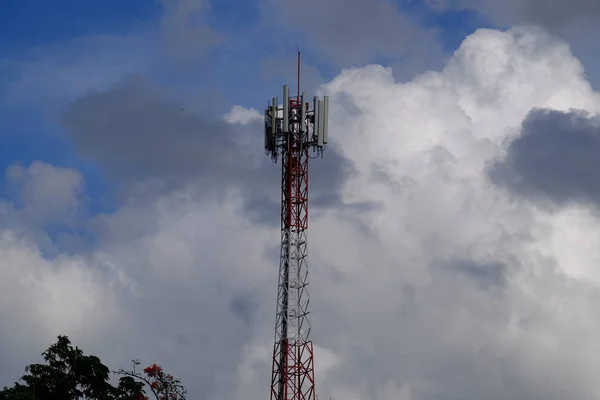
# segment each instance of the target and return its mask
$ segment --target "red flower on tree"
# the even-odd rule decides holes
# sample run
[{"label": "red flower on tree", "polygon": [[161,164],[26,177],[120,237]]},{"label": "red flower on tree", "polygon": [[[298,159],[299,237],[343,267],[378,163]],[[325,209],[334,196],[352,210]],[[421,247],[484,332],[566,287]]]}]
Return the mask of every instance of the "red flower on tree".
[{"label": "red flower on tree", "polygon": [[[116,372],[118,374],[131,377],[145,383],[149,388],[156,400],[185,400],[187,395],[186,389],[182,386],[180,381],[176,379],[170,374],[166,374],[160,366],[156,364],[153,364],[143,369],[143,374],[136,372],[136,366],[140,364],[138,360],[133,360],[133,370],[131,371],[120,370]],[[141,393],[135,400],[148,400],[150,398]]]}]

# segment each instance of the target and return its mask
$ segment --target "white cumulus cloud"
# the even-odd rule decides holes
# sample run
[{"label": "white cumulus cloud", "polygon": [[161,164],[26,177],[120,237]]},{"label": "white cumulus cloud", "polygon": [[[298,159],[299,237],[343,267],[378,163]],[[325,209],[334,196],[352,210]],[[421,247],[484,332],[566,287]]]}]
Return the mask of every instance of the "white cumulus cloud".
[{"label": "white cumulus cloud", "polygon": [[[598,235],[598,215],[576,202],[550,211],[493,184],[487,174],[489,164],[504,157],[509,142],[519,135],[520,125],[534,106],[566,111],[573,107],[599,113],[600,97],[589,87],[580,64],[565,44],[536,28],[505,31],[481,30],[468,37],[442,71],[425,73],[406,83],[395,82],[391,70],[375,65],[345,70],[319,90],[330,97],[330,141],[353,165],[342,186],[342,203],[312,215],[309,235],[313,336],[316,347],[317,387],[320,398],[429,400],[438,399],[596,399],[599,392],[600,313],[597,309],[600,285],[595,269],[600,253],[593,245]],[[21,291],[20,311],[1,315],[2,320],[17,315],[6,335],[20,341],[19,332],[26,331],[41,352],[49,335],[30,330],[37,323],[73,336],[116,368],[134,357],[160,362],[188,385],[192,396],[202,398],[268,398],[269,391],[279,239],[278,225],[255,224],[245,213],[239,191],[233,188],[196,198],[202,184],[193,183],[144,202],[131,201],[116,212],[95,218],[90,225],[99,241],[89,254],[45,260],[33,241],[24,242],[11,231],[0,237],[2,283],[12,289],[20,282],[34,282]],[[253,111],[237,107],[231,123],[249,123],[254,117]],[[10,369],[0,376],[1,384],[16,378],[22,371]],[[14,362],[28,363],[1,345],[2,351]],[[259,128],[253,143],[259,155],[263,135]],[[8,256],[18,251],[23,261],[18,269]],[[0,291],[0,305],[15,298],[5,290]],[[272,191],[279,191],[279,179],[272,179]],[[102,335],[87,332],[102,324]],[[272,217],[276,223],[280,211],[273,206]],[[60,308],[66,298],[74,301]]]},{"label": "white cumulus cloud", "polygon": [[245,108],[235,104],[229,112],[225,114],[224,118],[227,123],[234,124],[247,125],[256,121],[260,121],[263,117],[256,109],[252,108]]}]

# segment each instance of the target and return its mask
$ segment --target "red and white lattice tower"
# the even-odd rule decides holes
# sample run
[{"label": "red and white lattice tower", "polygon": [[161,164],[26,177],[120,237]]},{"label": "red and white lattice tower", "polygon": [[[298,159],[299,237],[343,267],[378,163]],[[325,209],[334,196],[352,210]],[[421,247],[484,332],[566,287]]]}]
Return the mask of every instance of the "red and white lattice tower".
[{"label": "red and white lattice tower", "polygon": [[306,93],[300,93],[300,53],[298,53],[298,95],[294,98],[290,98],[288,85],[283,86],[283,100],[281,106],[275,97],[265,111],[265,150],[275,163],[280,157],[282,162],[281,207],[281,244],[275,334],[273,357],[270,400],[316,400],[313,344],[310,338],[307,250],[308,206],[308,171],[309,159],[322,154],[327,143],[328,117],[328,96],[321,100],[315,95],[311,109]]}]

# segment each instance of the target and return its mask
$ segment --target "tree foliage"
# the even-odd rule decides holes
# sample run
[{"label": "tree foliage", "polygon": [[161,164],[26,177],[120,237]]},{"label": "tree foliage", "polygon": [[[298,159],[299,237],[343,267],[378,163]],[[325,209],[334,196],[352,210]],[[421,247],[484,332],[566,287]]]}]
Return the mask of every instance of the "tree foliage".
[{"label": "tree foliage", "polygon": [[[136,367],[140,364],[138,360],[133,360],[133,371],[128,371],[122,370],[116,371],[117,374],[125,376],[122,379],[128,378],[140,381],[146,383],[157,400],[186,400],[187,392],[184,386],[182,386],[180,381],[169,374],[165,373],[160,365],[154,364],[143,369],[143,374],[136,372]],[[139,400],[149,400],[148,396],[142,396]]]},{"label": "tree foliage", "polygon": [[162,371],[162,368],[155,364],[145,369],[143,374],[137,373],[134,368],[140,362],[134,361],[133,371],[120,370],[115,373],[122,375],[117,386],[110,385],[110,371],[96,356],[86,355],[77,347],[73,347],[67,336],[59,336],[57,342],[42,353],[46,364],[33,364],[26,367],[24,375],[11,387],[6,387],[0,391],[0,400],[138,400],[147,400],[145,388],[149,388],[152,395],[158,400],[185,400],[186,392],[180,382]]}]

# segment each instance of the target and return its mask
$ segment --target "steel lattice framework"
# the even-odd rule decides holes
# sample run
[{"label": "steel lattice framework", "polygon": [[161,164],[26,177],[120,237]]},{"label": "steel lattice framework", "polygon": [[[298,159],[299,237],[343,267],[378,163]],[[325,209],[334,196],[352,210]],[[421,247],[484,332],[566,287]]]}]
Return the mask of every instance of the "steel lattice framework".
[{"label": "steel lattice framework", "polygon": [[273,99],[271,104],[265,111],[265,150],[276,163],[280,156],[282,162],[281,199],[281,245],[274,347],[271,384],[271,400],[316,400],[313,344],[309,338],[311,327],[308,317],[309,309],[307,254],[308,204],[308,181],[309,151],[321,154],[327,142],[327,129],[328,97],[321,101],[315,96],[313,111],[309,109],[305,93],[300,94],[299,82],[300,70],[300,56],[298,53],[298,97],[290,100],[288,87],[284,85],[283,104],[280,108],[277,99]]}]

